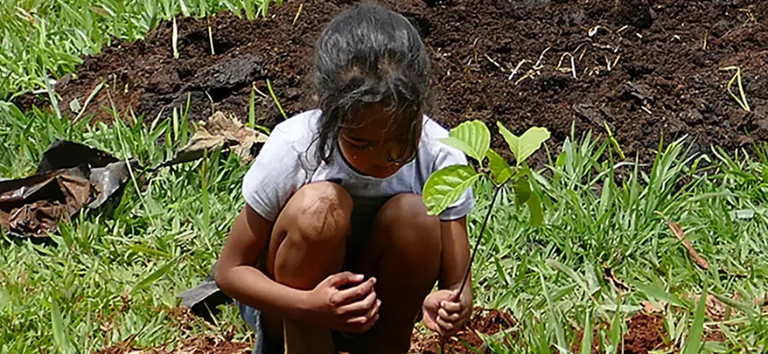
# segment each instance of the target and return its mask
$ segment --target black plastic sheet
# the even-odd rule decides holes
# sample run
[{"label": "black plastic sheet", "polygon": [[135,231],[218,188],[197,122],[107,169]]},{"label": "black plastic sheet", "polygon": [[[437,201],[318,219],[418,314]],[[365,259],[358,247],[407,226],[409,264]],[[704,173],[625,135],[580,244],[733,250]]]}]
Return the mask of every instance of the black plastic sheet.
[{"label": "black plastic sheet", "polygon": [[129,165],[137,166],[136,160],[121,161],[106,152],[77,143],[58,139],[44,152],[35,174],[26,178],[0,181],[0,225],[8,234],[19,237],[46,237],[52,233],[56,233],[60,222],[68,220],[85,208],[98,208],[108,199],[120,191],[129,178]]}]

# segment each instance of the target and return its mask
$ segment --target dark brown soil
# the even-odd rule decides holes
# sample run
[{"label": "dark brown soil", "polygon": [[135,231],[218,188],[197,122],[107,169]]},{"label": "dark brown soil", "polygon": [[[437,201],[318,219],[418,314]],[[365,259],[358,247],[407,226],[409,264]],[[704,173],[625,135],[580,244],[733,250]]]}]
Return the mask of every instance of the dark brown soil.
[{"label": "dark brown soil", "polygon": [[[732,150],[768,136],[768,7],[758,0],[698,1],[663,0],[579,1],[549,0],[461,1],[430,7],[419,1],[384,0],[416,23],[428,43],[433,63],[437,99],[433,116],[449,128],[466,119],[483,119],[493,127],[498,119],[518,134],[532,125],[545,126],[553,132],[552,145],[564,141],[574,124],[578,134],[590,129],[603,135],[609,126],[627,155],[641,152],[641,159],[650,159],[663,132],[667,142],[687,134],[698,141],[693,150],[707,150],[711,143]],[[282,118],[267,90],[268,78],[288,116],[314,107],[307,79],[313,42],[324,24],[347,6],[348,1],[293,1],[273,7],[271,19],[248,21],[224,13],[207,20],[184,19],[179,21],[179,59],[172,58],[172,26],[167,21],[151,31],[142,42],[117,44],[86,60],[74,76],[57,85],[63,110],[71,117],[70,102],[76,98],[81,105],[103,79],[105,86],[87,108],[100,120],[110,120],[110,112],[100,107],[114,107],[124,117],[130,112],[149,118],[171,115],[172,108],[185,106],[189,95],[191,120],[202,120],[211,113],[211,99],[216,108],[246,119],[252,83],[263,95],[256,93],[256,117],[260,125],[271,127]],[[730,66],[740,66],[747,99],[753,112],[744,112],[726,90],[727,83],[734,73],[720,70]],[[215,55],[211,55],[208,33],[210,23]],[[296,23],[292,24],[301,4],[302,9]],[[494,147],[504,147],[497,136]],[[34,101],[27,97],[19,101],[26,104]]]}]

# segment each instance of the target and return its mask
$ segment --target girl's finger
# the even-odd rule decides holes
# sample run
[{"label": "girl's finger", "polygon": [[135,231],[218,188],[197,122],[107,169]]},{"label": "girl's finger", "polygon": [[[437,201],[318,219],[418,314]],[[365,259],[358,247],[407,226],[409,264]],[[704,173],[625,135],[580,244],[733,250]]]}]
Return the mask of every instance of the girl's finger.
[{"label": "girl's finger", "polygon": [[348,304],[338,308],[337,313],[341,315],[345,315],[360,314],[369,312],[376,304],[376,291],[371,291],[365,299]]},{"label": "girl's finger", "polygon": [[339,306],[351,303],[358,299],[363,298],[370,294],[374,290],[374,286],[376,282],[376,278],[370,278],[370,279],[358,285],[351,288],[339,291],[335,293],[331,296],[331,304],[335,306]]},{"label": "girl's finger", "polygon": [[423,322],[424,324],[429,330],[440,333],[439,332],[439,325],[435,322],[429,318],[425,316]]},{"label": "girl's finger", "polygon": [[452,313],[457,313],[462,312],[465,308],[466,307],[461,304],[462,303],[456,302],[443,301],[441,304],[441,308],[446,310],[447,312]]},{"label": "girl's finger", "polygon": [[461,317],[461,314],[457,313],[449,313],[443,309],[441,308],[438,312],[439,317],[446,321],[454,323],[458,322]]},{"label": "girl's finger", "polygon": [[436,317],[436,322],[441,329],[442,332],[441,335],[450,332],[454,329],[454,324],[446,321],[439,317]]}]

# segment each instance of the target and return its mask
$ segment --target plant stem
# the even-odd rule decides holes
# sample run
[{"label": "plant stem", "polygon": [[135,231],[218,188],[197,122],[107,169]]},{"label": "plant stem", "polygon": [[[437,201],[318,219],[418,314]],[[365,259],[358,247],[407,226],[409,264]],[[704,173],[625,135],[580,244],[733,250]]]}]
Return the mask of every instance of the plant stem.
[{"label": "plant stem", "polygon": [[[502,189],[504,183],[495,188],[494,194],[492,198],[491,203],[481,226],[480,232],[473,248],[471,255],[470,260],[461,285],[457,294],[460,300],[461,295],[469,277],[474,259],[484,234],[486,227],[491,215],[498,195]],[[440,353],[445,354],[446,337],[441,338]]]}]

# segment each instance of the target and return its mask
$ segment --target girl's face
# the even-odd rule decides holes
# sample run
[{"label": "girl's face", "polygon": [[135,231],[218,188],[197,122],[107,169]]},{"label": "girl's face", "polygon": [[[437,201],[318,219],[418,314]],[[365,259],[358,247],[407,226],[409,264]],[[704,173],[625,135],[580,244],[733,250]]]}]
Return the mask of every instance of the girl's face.
[{"label": "girl's face", "polygon": [[[372,104],[351,120],[352,121],[342,128],[339,135],[339,143],[341,151],[348,162],[357,170],[364,174],[378,178],[386,178],[396,173],[402,166],[415,159],[417,152],[414,148],[412,142],[409,138],[412,125],[407,119],[397,119],[380,104]],[[416,123],[417,134],[416,139],[420,138],[421,130],[421,122]]]}]

